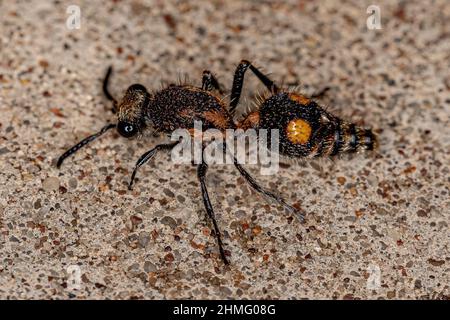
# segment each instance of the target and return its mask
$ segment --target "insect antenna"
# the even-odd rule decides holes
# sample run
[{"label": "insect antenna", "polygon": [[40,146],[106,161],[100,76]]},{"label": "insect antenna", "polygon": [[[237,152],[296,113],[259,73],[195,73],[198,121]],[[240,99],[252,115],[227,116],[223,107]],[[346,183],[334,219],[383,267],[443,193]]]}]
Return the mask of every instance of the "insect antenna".
[{"label": "insect antenna", "polygon": [[109,81],[112,71],[112,66],[109,66],[107,70],[107,72],[103,81],[103,87],[102,85],[103,91],[108,100],[112,101],[113,103],[113,107],[112,112],[115,114],[117,112],[118,104],[117,100],[112,96],[108,89],[108,85]]},{"label": "insect antenna", "polygon": [[60,167],[65,159],[76,152],[81,148],[99,137],[109,130],[116,127],[116,124],[107,124],[109,125],[104,126],[100,131],[84,139],[69,149],[60,156],[57,162],[57,168],[61,168]]}]

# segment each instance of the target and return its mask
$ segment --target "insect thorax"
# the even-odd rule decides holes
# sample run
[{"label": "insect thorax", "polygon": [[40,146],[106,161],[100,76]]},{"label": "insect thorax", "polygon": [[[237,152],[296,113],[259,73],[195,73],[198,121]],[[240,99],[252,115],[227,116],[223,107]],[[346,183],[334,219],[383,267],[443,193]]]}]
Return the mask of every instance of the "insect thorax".
[{"label": "insect thorax", "polygon": [[154,127],[161,132],[170,133],[174,130],[180,128],[190,129],[194,127],[194,121],[202,121],[203,129],[214,128],[220,129],[228,127],[232,122],[226,112],[226,108],[218,97],[212,93],[190,86],[177,86],[173,85],[166,88],[155,93],[150,100],[148,108],[146,111],[147,116],[152,122]]}]

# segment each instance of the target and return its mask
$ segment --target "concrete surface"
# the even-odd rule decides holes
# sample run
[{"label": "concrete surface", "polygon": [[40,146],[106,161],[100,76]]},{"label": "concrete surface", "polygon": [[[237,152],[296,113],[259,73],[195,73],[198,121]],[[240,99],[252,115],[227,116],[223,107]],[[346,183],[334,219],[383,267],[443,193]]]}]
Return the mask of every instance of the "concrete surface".
[{"label": "concrete surface", "polygon": [[[367,30],[367,8],[373,1],[280,2],[236,1],[191,2],[145,1],[76,1],[81,8],[81,29],[70,30],[66,26],[66,9],[73,1],[4,1],[0,1],[0,234],[0,298],[16,299],[33,298],[68,299],[140,298],[149,299],[180,298],[290,299],[311,298],[449,299],[450,276],[449,232],[450,96],[450,5],[448,1],[374,1],[381,9],[382,30]],[[203,69],[211,69],[229,90],[235,65],[243,58],[257,62],[277,81],[289,85],[301,85],[307,95],[329,85],[331,89],[320,102],[345,118],[374,128],[380,133],[381,147],[378,155],[299,163],[286,162],[277,176],[259,176],[257,167],[248,168],[262,184],[283,194],[288,201],[301,206],[309,215],[305,227],[253,192],[230,166],[211,167],[207,180],[232,264],[228,269],[223,266],[203,208],[194,167],[171,164],[168,156],[159,156],[153,164],[144,166],[133,192],[125,190],[131,170],[138,157],[161,139],[127,141],[112,132],[66,161],[60,171],[55,168],[55,160],[68,147],[114,118],[101,91],[101,80],[108,65],[116,67],[110,89],[119,97],[130,83],[141,82],[151,89],[186,76],[198,85]],[[262,87],[252,79],[244,91],[251,94]]]}]

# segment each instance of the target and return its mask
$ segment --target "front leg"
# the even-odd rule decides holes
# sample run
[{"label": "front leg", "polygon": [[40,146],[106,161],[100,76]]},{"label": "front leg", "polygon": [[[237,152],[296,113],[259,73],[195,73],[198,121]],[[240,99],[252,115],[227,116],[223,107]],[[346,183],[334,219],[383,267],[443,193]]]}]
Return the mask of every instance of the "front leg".
[{"label": "front leg", "polygon": [[138,168],[142,166],[156,155],[158,151],[163,150],[170,150],[174,147],[180,142],[178,141],[175,142],[166,144],[161,144],[148,151],[141,156],[136,163],[136,164],[132,173],[128,188],[130,190],[132,190],[132,186],[137,172]]}]

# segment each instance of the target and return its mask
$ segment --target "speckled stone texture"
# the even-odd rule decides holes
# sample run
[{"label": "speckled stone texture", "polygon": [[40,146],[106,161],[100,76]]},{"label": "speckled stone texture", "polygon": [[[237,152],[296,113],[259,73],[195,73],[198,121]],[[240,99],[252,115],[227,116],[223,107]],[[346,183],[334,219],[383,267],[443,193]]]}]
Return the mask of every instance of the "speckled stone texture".
[{"label": "speckled stone texture", "polygon": [[[316,298],[363,299],[449,298],[450,274],[449,232],[450,96],[450,4],[447,0],[433,1],[297,1],[287,2],[191,1],[75,1],[81,6],[81,29],[68,30],[66,9],[73,1],[22,1],[2,0],[0,4],[0,298],[93,299],[163,298],[286,299]],[[277,176],[260,176],[257,166],[247,166],[261,184],[284,195],[287,201],[302,207],[307,213],[308,222],[303,226],[276,205],[270,204],[248,187],[236,170],[229,166],[210,167],[207,180],[227,250],[231,251],[231,265],[226,269],[221,261],[202,202],[194,166],[172,164],[168,155],[161,155],[141,169],[133,192],[126,189],[135,160],[163,138],[128,141],[112,131],[70,158],[57,170],[54,162],[64,150],[115,118],[101,90],[101,80],[109,64],[115,67],[110,90],[119,98],[129,84],[138,82],[155,89],[186,76],[199,86],[203,69],[211,69],[229,91],[235,66],[243,58],[256,62],[278,82],[290,86],[300,85],[306,95],[328,86],[332,89],[319,102],[344,118],[371,127],[380,134],[381,149],[375,155],[300,163],[284,161]],[[368,30],[366,9],[369,4],[380,5],[382,30]],[[249,106],[254,93],[263,87],[250,75],[240,109]]]}]

